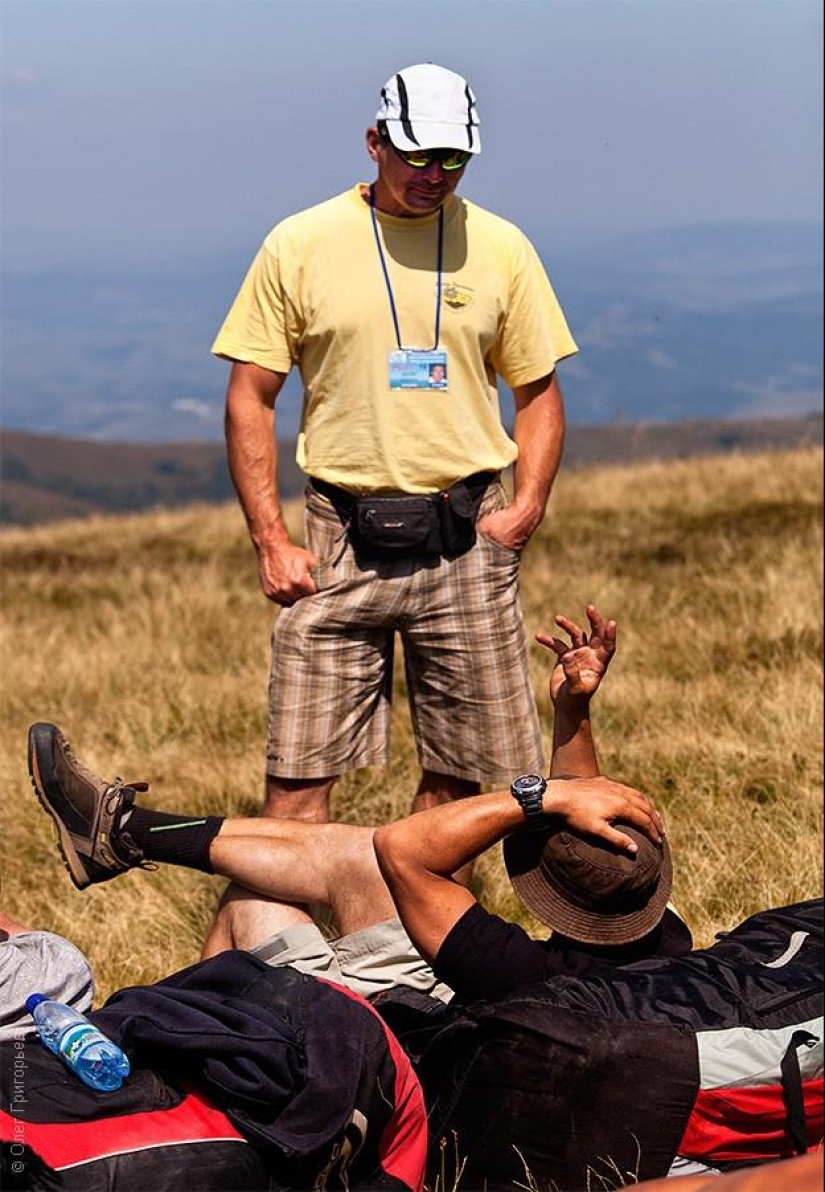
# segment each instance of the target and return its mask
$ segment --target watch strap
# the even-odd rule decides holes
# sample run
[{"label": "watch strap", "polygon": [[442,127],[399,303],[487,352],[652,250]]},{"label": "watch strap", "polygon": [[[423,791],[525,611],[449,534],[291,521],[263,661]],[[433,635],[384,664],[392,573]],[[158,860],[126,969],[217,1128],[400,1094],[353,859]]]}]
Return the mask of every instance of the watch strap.
[{"label": "watch strap", "polygon": [[543,809],[543,795],[546,789],[546,782],[541,775],[521,775],[512,782],[510,791],[519,804],[525,819],[525,823],[529,830],[540,830],[546,825],[546,819]]}]

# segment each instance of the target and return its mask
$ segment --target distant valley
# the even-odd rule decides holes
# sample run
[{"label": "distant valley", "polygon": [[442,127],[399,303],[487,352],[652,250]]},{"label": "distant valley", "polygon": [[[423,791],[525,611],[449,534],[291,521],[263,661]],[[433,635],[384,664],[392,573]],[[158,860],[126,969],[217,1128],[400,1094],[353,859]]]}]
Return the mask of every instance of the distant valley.
[{"label": "distant valley", "polygon": [[[6,525],[30,525],[97,514],[113,514],[159,507],[175,507],[199,502],[216,503],[234,498],[221,442],[145,444],[109,443],[5,430],[0,437],[0,522]],[[823,420],[821,414],[797,418],[718,420],[628,424],[574,425],[568,429],[564,468],[630,463],[650,459],[674,459],[734,452],[748,452],[823,445]],[[283,496],[298,496],[306,481],[294,462],[294,442],[284,442],[279,458]]]},{"label": "distant valley", "polygon": [[[537,244],[581,350],[559,369],[571,423],[581,425],[798,416],[823,411],[822,227],[806,225],[756,224],[684,227],[593,242],[575,251],[561,244]],[[210,357],[209,348],[256,247],[245,244],[200,260],[170,260],[162,266],[89,272],[6,272],[3,279],[2,425],[19,431],[109,442],[152,443],[220,441],[227,365]],[[288,439],[298,434],[301,394],[299,378],[290,376],[278,404],[279,432]]]}]

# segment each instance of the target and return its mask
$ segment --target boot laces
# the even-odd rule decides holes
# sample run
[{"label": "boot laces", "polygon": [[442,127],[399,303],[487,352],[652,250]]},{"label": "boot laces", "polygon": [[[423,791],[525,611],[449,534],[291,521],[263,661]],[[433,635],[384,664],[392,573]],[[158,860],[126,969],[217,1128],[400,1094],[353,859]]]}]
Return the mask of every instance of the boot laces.
[{"label": "boot laces", "polygon": [[103,794],[105,812],[113,819],[112,845],[116,852],[121,851],[124,855],[124,859],[133,867],[137,867],[147,870],[157,870],[157,863],[147,860],[127,830],[121,830],[118,823],[121,814],[131,808],[134,804],[136,793],[148,790],[148,783],[142,782],[126,783],[117,775]]}]

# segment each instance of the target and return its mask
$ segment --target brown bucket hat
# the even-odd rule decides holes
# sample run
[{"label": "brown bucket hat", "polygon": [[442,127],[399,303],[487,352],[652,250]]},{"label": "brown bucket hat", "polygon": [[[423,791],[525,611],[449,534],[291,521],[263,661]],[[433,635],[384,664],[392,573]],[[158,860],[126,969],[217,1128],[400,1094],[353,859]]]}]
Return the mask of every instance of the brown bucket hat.
[{"label": "brown bucket hat", "polygon": [[672,888],[672,862],[666,839],[659,846],[628,824],[616,825],[638,844],[635,856],[605,842],[556,826],[540,832],[518,831],[504,840],[504,862],[514,890],[526,908],[540,921],[567,937],[583,943],[612,946],[634,942],[654,929],[663,916]]}]

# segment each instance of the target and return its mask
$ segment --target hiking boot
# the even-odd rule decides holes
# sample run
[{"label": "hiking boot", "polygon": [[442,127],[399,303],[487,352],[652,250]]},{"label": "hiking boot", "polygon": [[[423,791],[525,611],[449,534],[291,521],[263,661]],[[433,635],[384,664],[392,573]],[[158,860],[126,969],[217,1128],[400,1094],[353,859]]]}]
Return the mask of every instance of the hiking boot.
[{"label": "hiking boot", "polygon": [[40,803],[57,825],[59,848],[75,886],[81,890],[94,883],[104,882],[131,868],[142,865],[144,855],[127,834],[120,831],[118,826],[121,815],[133,805],[136,791],[148,789],[145,783],[126,785],[119,777],[108,783],[93,773],[76,758],[67,740],[56,726],[48,723],[36,723],[30,727],[28,738],[28,765],[33,787]]}]

